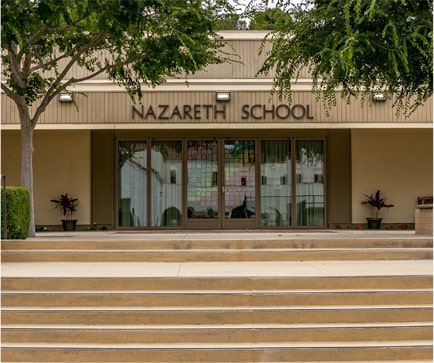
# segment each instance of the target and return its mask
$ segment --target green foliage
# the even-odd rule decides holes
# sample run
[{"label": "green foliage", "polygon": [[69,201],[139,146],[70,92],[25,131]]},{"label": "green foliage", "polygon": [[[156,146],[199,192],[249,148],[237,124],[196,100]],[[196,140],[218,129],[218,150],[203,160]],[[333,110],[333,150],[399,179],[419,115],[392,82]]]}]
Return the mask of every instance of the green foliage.
[{"label": "green foliage", "polygon": [[210,2],[215,2],[213,7],[214,17],[213,24],[213,28],[215,31],[226,30],[247,30],[247,24],[245,20],[241,18],[242,8],[240,5],[240,0],[233,0],[229,1],[225,0],[207,0]]},{"label": "green foliage", "polygon": [[[2,89],[17,102],[22,96],[28,106],[39,100],[43,108],[34,115],[39,116],[54,96],[71,84],[91,78],[106,71],[110,78],[126,88],[130,95],[141,97],[141,83],[156,85],[162,83],[167,76],[186,75],[196,72],[209,64],[222,62],[225,58],[219,51],[224,45],[222,40],[214,33],[213,26],[217,14],[223,12],[225,7],[230,8],[227,1],[221,0],[206,1],[194,0],[170,0],[164,1],[133,0],[1,0],[2,30],[1,34],[3,73]],[[67,78],[68,71],[75,63],[90,72],[81,78]]]},{"label": "green foliage", "polygon": [[[1,0],[1,46],[2,76],[1,89],[18,107],[22,134],[30,135],[50,103],[58,94],[74,84],[88,80],[103,74],[126,89],[130,97],[141,99],[143,85],[155,86],[162,83],[168,77],[187,77],[211,64],[216,64],[228,60],[230,55],[222,50],[225,44],[223,40],[213,29],[216,18],[234,8],[229,0],[15,0]],[[22,164],[21,173],[22,184],[33,194],[32,163],[33,150],[30,137],[21,146],[22,157],[27,162]],[[34,209],[32,204],[29,234],[34,236]],[[83,69],[71,76],[70,72],[75,65]]]},{"label": "green foliage", "polygon": [[272,30],[280,28],[285,26],[285,23],[291,20],[289,14],[285,13],[285,12],[278,8],[270,8],[262,11],[254,12],[250,24],[249,29],[254,30]]},{"label": "green foliage", "polygon": [[215,20],[213,25],[215,30],[217,31],[222,30],[245,30],[247,29],[247,25],[245,21],[246,20],[241,19],[240,15],[235,13],[232,13],[228,14],[223,14],[220,18]]},{"label": "green foliage", "polygon": [[[24,239],[27,237],[30,220],[30,199],[28,190],[21,187],[6,187],[6,201],[7,237],[9,239]],[[4,228],[3,221],[4,214],[3,205],[3,193],[1,193],[1,235],[3,239]]]},{"label": "green foliage", "polygon": [[423,0],[306,0],[299,6],[290,6],[289,1],[279,0],[277,5],[289,14],[292,20],[274,30],[268,38],[272,43],[272,49],[268,54],[260,73],[266,73],[276,69],[274,90],[278,91],[281,97],[286,96],[291,103],[291,83],[299,77],[301,69],[307,67],[313,77],[313,90],[319,95],[327,109],[335,104],[335,90],[341,89],[343,98],[361,97],[362,102],[372,90],[384,89],[394,97],[398,113],[402,110],[408,115],[427,100],[432,94],[433,84],[432,40],[433,27],[432,2]]}]

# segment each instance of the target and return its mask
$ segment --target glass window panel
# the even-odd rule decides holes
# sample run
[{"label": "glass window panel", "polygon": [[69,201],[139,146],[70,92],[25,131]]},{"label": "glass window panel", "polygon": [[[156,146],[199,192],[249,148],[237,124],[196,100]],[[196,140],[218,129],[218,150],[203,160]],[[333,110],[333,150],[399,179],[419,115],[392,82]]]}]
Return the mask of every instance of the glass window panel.
[{"label": "glass window panel", "polygon": [[255,218],[255,205],[256,201],[255,190],[255,141],[251,140],[226,140],[224,143],[224,157],[225,179],[224,184],[225,214],[225,218]]},{"label": "glass window panel", "polygon": [[151,224],[153,227],[180,226],[182,222],[182,141],[152,141],[151,154]]},{"label": "glass window panel", "polygon": [[298,140],[296,143],[296,216],[297,226],[323,226],[325,223],[325,211],[324,165],[324,142],[321,140]]},{"label": "glass window panel", "polygon": [[118,204],[119,208],[118,213],[118,222],[120,227],[129,227],[146,226],[147,221],[146,206],[147,170],[147,158],[146,141],[120,141],[118,144],[118,167],[119,173],[118,177],[119,197]]},{"label": "glass window panel", "polygon": [[187,218],[197,218],[214,219],[218,218],[218,187],[217,183],[218,161],[218,144],[216,140],[191,140],[187,142]]},{"label": "glass window panel", "polygon": [[261,222],[262,226],[291,226],[291,142],[288,140],[273,140],[267,141],[265,140],[261,142],[261,162],[260,166],[261,172]]}]

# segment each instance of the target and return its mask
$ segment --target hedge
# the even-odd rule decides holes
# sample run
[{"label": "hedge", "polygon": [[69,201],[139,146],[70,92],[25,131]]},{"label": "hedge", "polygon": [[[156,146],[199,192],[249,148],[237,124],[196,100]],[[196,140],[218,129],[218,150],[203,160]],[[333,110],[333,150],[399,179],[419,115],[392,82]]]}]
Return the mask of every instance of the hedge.
[{"label": "hedge", "polygon": [[[8,239],[24,239],[27,237],[30,223],[30,197],[27,189],[20,187],[6,187],[6,200],[7,236]],[[1,194],[1,236],[3,239],[3,217],[3,189],[0,194]]]}]

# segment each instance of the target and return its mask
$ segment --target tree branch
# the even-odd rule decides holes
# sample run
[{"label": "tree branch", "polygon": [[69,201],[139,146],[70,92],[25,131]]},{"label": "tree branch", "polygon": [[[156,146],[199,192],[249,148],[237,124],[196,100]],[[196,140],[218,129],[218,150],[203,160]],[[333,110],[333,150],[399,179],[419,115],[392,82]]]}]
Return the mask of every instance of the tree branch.
[{"label": "tree branch", "polygon": [[[69,71],[83,53],[90,49],[101,41],[108,32],[109,31],[104,30],[92,38],[92,40],[84,46],[81,47],[77,52],[70,60],[59,75],[57,76],[56,80],[52,82],[50,86],[37,109],[31,121],[34,128],[40,116],[45,110],[48,105],[54,97],[58,94],[59,86]],[[98,74],[102,73],[104,69],[96,71],[88,78],[91,78]],[[62,85],[64,89],[67,85],[78,82],[77,80],[73,82],[69,81]]]},{"label": "tree branch", "polygon": [[25,72],[25,77],[26,75],[28,76],[31,74],[30,71],[31,68],[32,54],[31,52],[25,54],[23,66],[22,72]]},{"label": "tree branch", "polygon": [[16,94],[12,92],[10,88],[8,87],[7,86],[5,83],[1,82],[1,88],[6,94],[6,95],[15,101],[15,98]]},{"label": "tree branch", "polygon": [[59,56],[55,58],[53,58],[48,61],[44,63],[41,62],[35,66],[30,69],[31,72],[35,72],[45,68],[54,64],[55,64],[61,60],[69,57],[74,53],[74,49],[72,49],[72,50]]},{"label": "tree branch", "polygon": [[91,79],[100,74],[106,71],[112,67],[108,65],[104,67],[99,69],[99,70],[89,75],[78,79],[73,77],[63,84],[65,87],[72,84],[78,83]]},{"label": "tree branch", "polygon": [[[79,56],[90,49],[101,41],[108,32],[105,30],[95,35],[91,39],[86,45],[79,48],[73,48],[68,52],[58,56],[45,63],[42,63],[31,68],[32,72],[39,70],[56,63],[63,59],[65,59],[74,55],[75,54]],[[74,56],[74,62],[78,60],[78,57]],[[69,61],[68,65],[71,63]],[[68,70],[71,68],[69,66]]]},{"label": "tree branch", "polygon": [[[28,43],[29,45],[33,45],[36,41],[40,40],[44,35],[57,34],[68,30],[76,25],[80,22],[84,20],[84,18],[79,18],[74,21],[62,27],[54,29],[50,29],[46,27],[43,28],[37,31],[33,36],[28,39]],[[22,50],[17,54],[21,57],[22,57],[24,53]]]},{"label": "tree branch", "polygon": [[15,57],[17,48],[16,44],[13,42],[10,47],[7,48],[7,56],[9,68],[11,71],[13,76],[19,87],[24,88],[25,84],[21,76],[20,71],[20,62],[18,57]]},{"label": "tree branch", "polygon": [[42,38],[43,35],[48,34],[50,33],[47,27],[45,27],[40,29],[39,29],[33,36],[28,39],[28,43],[29,45],[34,44],[34,42]]}]

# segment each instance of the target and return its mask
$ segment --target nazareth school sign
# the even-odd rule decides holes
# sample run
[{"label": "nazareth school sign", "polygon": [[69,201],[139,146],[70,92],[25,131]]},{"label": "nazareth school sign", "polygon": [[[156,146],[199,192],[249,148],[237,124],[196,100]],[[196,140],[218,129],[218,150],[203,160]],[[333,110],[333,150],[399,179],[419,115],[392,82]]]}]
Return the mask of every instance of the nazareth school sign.
[{"label": "nazareth school sign", "polygon": [[304,119],[302,118],[312,119],[314,118],[311,114],[310,104],[305,106],[301,104],[296,104],[292,106],[289,106],[285,104],[273,105],[269,106],[265,105],[256,104],[252,106],[248,105],[242,105],[242,114],[241,118],[244,119],[252,118],[256,120],[260,120],[265,119],[268,117],[280,119],[287,119],[291,118],[296,119]]},{"label": "nazareth school sign", "polygon": [[[177,105],[159,104],[157,105],[140,105],[138,106],[132,105],[132,119],[139,119],[157,121],[194,120],[198,121],[203,120],[208,121],[227,120],[230,110],[230,105],[226,104],[191,104]],[[310,105],[295,104],[291,106],[284,104],[273,105],[257,104],[251,105],[245,104],[240,107],[239,115],[242,120],[265,120],[269,119],[274,120],[306,120],[314,118]]]}]

